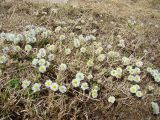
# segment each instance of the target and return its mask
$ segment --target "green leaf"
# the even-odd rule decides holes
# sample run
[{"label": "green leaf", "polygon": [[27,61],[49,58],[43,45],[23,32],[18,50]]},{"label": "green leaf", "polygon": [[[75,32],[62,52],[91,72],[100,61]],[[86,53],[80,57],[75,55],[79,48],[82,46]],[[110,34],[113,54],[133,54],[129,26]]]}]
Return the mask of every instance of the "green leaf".
[{"label": "green leaf", "polygon": [[11,88],[20,89],[20,80],[18,79],[12,79],[9,81],[9,85]]}]

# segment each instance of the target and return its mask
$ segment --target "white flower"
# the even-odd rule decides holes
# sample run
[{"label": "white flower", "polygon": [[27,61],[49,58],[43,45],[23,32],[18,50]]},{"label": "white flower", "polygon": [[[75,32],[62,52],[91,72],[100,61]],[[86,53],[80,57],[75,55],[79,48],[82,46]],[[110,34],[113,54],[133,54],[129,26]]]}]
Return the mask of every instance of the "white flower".
[{"label": "white flower", "polygon": [[62,62],[60,66],[59,67],[60,72],[61,71],[65,71],[67,69],[67,65],[63,63]]},{"label": "white flower", "polygon": [[93,78],[93,75],[89,74],[91,75],[88,75],[87,77],[89,80]]},{"label": "white flower", "polygon": [[45,85],[47,88],[51,88],[50,87],[52,83],[52,81],[50,80],[46,80]]},{"label": "white flower", "polygon": [[152,69],[154,70],[150,70],[152,71],[150,72],[153,77],[157,76],[159,73],[160,72],[156,69]]},{"label": "white flower", "polygon": [[79,40],[81,41],[85,41],[85,39],[83,35],[82,34],[78,36]]},{"label": "white flower", "polygon": [[122,38],[120,41],[119,39],[119,42],[120,44],[125,42],[124,41]]},{"label": "white flower", "polygon": [[22,80],[22,88],[24,89],[28,87],[31,83],[32,82],[28,80],[24,80],[23,82]]},{"label": "white flower", "polygon": [[139,83],[141,80],[140,76],[138,75],[137,74],[134,78],[134,81],[137,83]]},{"label": "white flower", "polygon": [[94,40],[92,41],[96,40],[96,37],[92,35],[90,35],[91,40]]},{"label": "white flower", "polygon": [[[103,49],[102,46],[102,42],[95,42],[97,41],[93,42],[93,45],[98,49],[100,49],[97,51],[100,51],[99,55],[101,53]],[[96,53],[96,52],[95,51],[95,53]]]},{"label": "white flower", "polygon": [[47,38],[48,37],[48,33],[49,32],[45,31],[41,33],[42,38]]},{"label": "white flower", "polygon": [[142,94],[143,95],[141,91],[137,91],[136,94],[136,96],[140,98],[141,96],[142,98]]},{"label": "white flower", "polygon": [[59,33],[62,28],[63,27],[59,26],[55,28],[55,32],[58,33]]},{"label": "white flower", "polygon": [[135,68],[134,70],[135,74],[140,74],[141,72],[140,68],[136,67]]},{"label": "white flower", "polygon": [[91,36],[86,36],[85,39],[86,42],[91,40]]},{"label": "white flower", "polygon": [[82,19],[80,22],[83,24],[85,23],[85,20]]},{"label": "white flower", "polygon": [[137,87],[136,86],[132,86],[130,89],[131,94],[132,93],[136,93],[137,91]]},{"label": "white flower", "polygon": [[124,40],[122,38],[119,42],[118,46],[124,48],[125,46]]},{"label": "white flower", "polygon": [[72,32],[70,34],[71,37],[74,37],[75,34]]},{"label": "white flower", "polygon": [[136,64],[137,67],[142,67],[143,66],[143,62],[141,61],[137,61]]},{"label": "white flower", "polygon": [[32,50],[32,46],[28,44],[29,45],[25,45],[25,51],[30,52]]},{"label": "white flower", "polygon": [[55,55],[53,54],[49,54],[48,56],[48,60],[51,61],[53,61],[55,59]]},{"label": "white flower", "polygon": [[88,83],[86,82],[85,82],[81,84],[81,87],[83,91],[87,89],[89,89]]},{"label": "white flower", "polygon": [[147,68],[147,72],[149,72],[149,74],[152,70],[152,68],[148,67]]},{"label": "white flower", "polygon": [[94,85],[92,89],[97,91],[101,89],[96,85],[95,86]]},{"label": "white flower", "polygon": [[132,70],[132,66],[127,66],[126,69],[128,71]]},{"label": "white flower", "polygon": [[72,84],[75,88],[76,87],[80,86],[80,80],[78,79],[74,79],[72,80]]},{"label": "white flower", "polygon": [[91,91],[92,98],[97,98],[98,96],[98,91],[94,89]]},{"label": "white flower", "polygon": [[124,57],[123,56],[122,61],[123,65],[129,65],[131,61],[130,58]]},{"label": "white flower", "polygon": [[39,68],[39,72],[43,73],[46,72],[46,66],[40,66]]},{"label": "white flower", "polygon": [[94,63],[92,59],[90,60],[88,60],[87,65],[89,67],[95,66],[94,65]]},{"label": "white flower", "polygon": [[61,93],[65,93],[67,90],[66,86],[59,86],[59,90]]},{"label": "white flower", "polygon": [[81,47],[80,51],[81,53],[85,53],[86,52],[86,48],[85,47]]},{"label": "white flower", "polygon": [[59,85],[57,83],[53,83],[50,85],[50,89],[54,91],[57,91],[59,89]]},{"label": "white flower", "polygon": [[136,85],[132,85],[138,90],[140,90],[140,86],[138,84],[134,84]]},{"label": "white flower", "polygon": [[116,73],[118,74],[114,77],[118,78],[121,78],[122,74],[123,73]]},{"label": "white flower", "polygon": [[121,39],[123,37],[121,35],[117,35],[117,38]]},{"label": "white flower", "polygon": [[97,59],[99,59],[97,60],[101,62],[105,60],[106,56],[105,54],[100,54]]},{"label": "white flower", "polygon": [[43,48],[39,49],[40,58],[41,57],[45,57],[46,55],[46,50]]},{"label": "white flower", "polygon": [[37,58],[42,58],[41,54],[39,52],[37,55]]},{"label": "white flower", "polygon": [[50,62],[46,61],[46,68],[47,68],[52,64]]},{"label": "white flower", "polygon": [[134,76],[133,75],[129,75],[128,78],[129,81],[134,81]]},{"label": "white flower", "polygon": [[[2,48],[3,53],[7,54],[10,50],[10,48],[8,47],[3,47],[3,50]],[[15,49],[15,48],[14,47],[14,49]]]},{"label": "white flower", "polygon": [[122,70],[123,72],[122,68],[118,67],[117,69],[116,67],[116,70],[118,74],[122,74]]},{"label": "white flower", "polygon": [[62,41],[65,40],[66,36],[65,38],[65,35],[60,35],[59,39]]},{"label": "white flower", "polygon": [[134,75],[135,74],[135,70],[134,69],[130,69],[129,72],[130,74]]},{"label": "white flower", "polygon": [[155,82],[160,83],[160,75],[155,77],[154,76]]},{"label": "white flower", "polygon": [[74,47],[76,47],[76,48],[80,47],[80,40],[78,39],[74,39]]},{"label": "white flower", "polygon": [[113,104],[115,101],[116,100],[114,96],[110,96],[108,99],[108,103],[109,102]]},{"label": "white flower", "polygon": [[71,54],[71,49],[67,48],[66,50],[65,48],[65,54],[67,55]]},{"label": "white flower", "polygon": [[117,77],[117,73],[118,74],[116,70],[112,70],[111,73],[111,75],[115,77],[116,75]]},{"label": "white flower", "polygon": [[148,88],[148,89],[150,92],[154,90],[154,87],[149,85]]},{"label": "white flower", "polygon": [[19,47],[18,45],[13,47],[14,51],[19,52],[21,51],[20,45]]},{"label": "white flower", "polygon": [[35,83],[32,87],[33,92],[41,91],[40,90],[41,84],[39,83]]},{"label": "white flower", "polygon": [[108,47],[106,48],[111,49],[112,47],[112,45],[110,44],[106,46]]},{"label": "white flower", "polygon": [[3,56],[0,56],[0,63],[2,64],[7,62],[8,60],[8,59],[5,55],[1,55]]},{"label": "white flower", "polygon": [[153,108],[153,113],[157,115],[160,113],[160,108],[158,104],[159,103],[153,102],[151,102],[152,110]]},{"label": "white flower", "polygon": [[79,71],[76,75],[76,79],[81,80],[79,81],[84,80],[84,74],[80,72]]},{"label": "white flower", "polygon": [[51,52],[55,52],[56,50],[56,46],[52,44],[51,46],[50,43],[47,47],[47,50]]},{"label": "white flower", "polygon": [[103,52],[103,47],[98,47],[95,52],[97,54],[101,54],[102,50]]},{"label": "white flower", "polygon": [[40,59],[38,62],[40,66],[45,65],[46,61],[45,59]]},{"label": "white flower", "polygon": [[108,56],[114,58],[115,57],[119,57],[120,56],[119,53],[120,52],[110,51],[108,52]]}]

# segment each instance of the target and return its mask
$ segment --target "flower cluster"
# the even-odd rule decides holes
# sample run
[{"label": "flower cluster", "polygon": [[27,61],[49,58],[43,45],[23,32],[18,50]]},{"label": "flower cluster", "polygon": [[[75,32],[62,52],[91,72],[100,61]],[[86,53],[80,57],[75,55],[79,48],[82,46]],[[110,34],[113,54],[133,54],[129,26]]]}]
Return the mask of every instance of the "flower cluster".
[{"label": "flower cluster", "polygon": [[120,56],[119,52],[111,51],[108,52],[108,57],[115,58],[119,57]]},{"label": "flower cluster", "polygon": [[101,62],[105,60],[106,56],[105,54],[100,54],[97,58],[99,62]]},{"label": "flower cluster", "polygon": [[147,72],[149,72],[152,76],[154,78],[155,82],[160,83],[160,73],[157,69],[153,69],[149,67],[147,68]]},{"label": "flower cluster", "polygon": [[0,40],[9,42],[13,42],[14,44],[18,44],[19,42],[24,40],[24,36],[21,34],[5,33],[3,31],[0,35]]},{"label": "flower cluster", "polygon": [[103,52],[103,47],[99,46],[101,47],[98,47],[95,51],[96,54],[101,54],[102,50]]},{"label": "flower cluster", "polygon": [[[108,51],[107,55],[102,43],[94,40],[98,39],[93,35],[88,35],[84,36],[84,35],[75,36],[75,34],[71,32],[69,37],[65,32],[68,28],[67,27],[63,29],[60,25],[55,29],[54,33],[61,33],[54,39],[59,39],[56,42],[60,42],[60,44],[52,44],[49,42],[55,42],[48,40],[49,44],[40,48],[36,49],[33,43],[38,42],[42,39],[36,39],[39,38],[45,39],[52,35],[52,31],[48,30],[43,27],[38,27],[31,25],[33,26],[27,26],[25,31],[21,34],[3,33],[0,34],[0,40],[14,43],[14,46],[10,47],[11,46],[4,46],[2,51],[7,54],[9,50],[13,48],[16,53],[20,51],[22,46],[18,46],[20,41],[23,41],[27,44],[22,44],[26,53],[30,53],[32,51],[36,51],[35,55],[32,61],[32,65],[41,73],[45,73],[51,65],[51,62],[57,58],[61,58],[60,54],[63,54],[60,52],[64,52],[68,59],[72,53],[73,63],[75,59],[74,56],[76,54],[76,56],[80,55],[77,60],[80,58],[80,60],[83,60],[82,57],[87,57],[81,62],[86,62],[83,68],[78,71],[83,71],[87,72],[92,73],[87,76],[88,81],[85,80],[85,75],[81,72],[77,72],[74,78],[69,84],[75,89],[83,91],[84,94],[87,93],[93,98],[97,98],[100,90],[98,85],[95,85],[95,81],[93,81],[93,75],[91,74],[96,74],[96,71],[99,70],[99,75],[94,75],[95,79],[98,76],[99,78],[103,74],[110,69],[110,66],[114,66],[118,64],[118,65],[122,67],[118,67],[118,66],[110,71],[110,75],[118,79],[122,78],[122,76],[127,75],[129,81],[135,84],[130,87],[129,91],[140,99],[143,95],[143,94],[138,83],[141,82],[141,77],[140,77],[143,64],[141,60],[134,59],[134,56],[126,57],[120,57],[120,52],[116,52],[116,49],[112,49],[113,43],[106,45]],[[55,92],[66,93],[67,89],[66,85],[61,85],[58,81],[46,80],[44,86],[48,89]],[[70,71],[70,64],[66,61],[70,61],[64,58],[65,63],[61,63],[58,65],[59,61],[55,62],[56,66],[58,66],[58,73],[63,73],[67,74],[66,71]],[[154,78],[156,82],[160,83],[160,73],[157,69],[147,68],[147,70]],[[33,92],[41,91],[40,90],[43,84],[39,83],[34,83],[31,88]],[[113,64],[111,63],[108,68],[101,68],[104,66],[99,64],[105,61],[110,64],[107,60],[110,60],[117,63]],[[0,64],[8,62],[8,57],[6,54],[0,56]],[[31,81],[27,80],[22,81],[22,88],[25,89],[31,85]],[[118,46],[124,48],[125,46],[125,42],[119,34],[119,42]],[[108,101],[113,104],[117,99],[113,96],[109,96]],[[63,79],[68,78],[63,76],[63,74],[56,74],[58,78],[64,77]],[[72,41],[66,42],[65,41],[68,37],[72,38]],[[56,73],[57,67],[53,66],[53,69]],[[81,26],[76,26],[76,29],[81,29]],[[119,65],[119,60],[123,64]],[[70,44],[67,46],[63,43]],[[60,50],[57,48],[63,48]],[[90,53],[92,49],[92,55]],[[93,65],[95,69],[92,69]],[[125,67],[127,69],[121,69]],[[2,71],[0,68],[0,74]],[[150,89],[154,89],[151,86]],[[59,47],[58,45],[63,45]],[[113,58],[115,58],[115,62]]]},{"label": "flower cluster", "polygon": [[140,90],[140,86],[136,84],[134,86],[133,84],[130,88],[130,92],[133,94],[134,94],[139,98],[141,98],[143,95],[141,91]]},{"label": "flower cluster", "polygon": [[32,65],[37,68],[38,68],[39,72],[43,73],[46,72],[47,68],[49,68],[49,67],[51,63],[50,63],[53,59],[54,61],[55,55],[49,52],[48,55],[46,49],[45,48],[41,48],[40,50],[39,48],[39,51],[37,55],[37,58],[34,58],[32,62]]},{"label": "flower cluster", "polygon": [[129,65],[131,62],[130,58],[124,57],[123,56],[122,61],[123,65]]},{"label": "flower cluster", "polygon": [[131,66],[127,66],[126,69],[129,73],[130,75],[129,74],[128,79],[129,81],[138,83],[142,80],[141,79],[139,75],[141,72],[140,68],[136,67],[134,68]]},{"label": "flower cluster", "polygon": [[87,61],[87,66],[90,67],[94,66],[94,61],[91,59]]},{"label": "flower cluster", "polygon": [[87,35],[86,37],[85,35],[84,41],[88,42],[89,41],[95,41],[96,39],[97,38],[93,35]]},{"label": "flower cluster", "polygon": [[118,41],[120,42],[119,43],[118,46],[124,48],[125,48],[125,44],[123,39],[122,39]]},{"label": "flower cluster", "polygon": [[65,54],[67,55],[71,54],[71,49],[67,48],[65,50]]},{"label": "flower cluster", "polygon": [[34,26],[32,25],[28,25],[27,27],[26,25],[26,29],[28,29],[21,34],[7,33],[2,32],[0,35],[0,40],[6,41],[9,42],[14,42],[12,43],[17,44],[22,41],[26,41],[28,43],[35,43],[36,41],[36,36],[41,33],[41,36],[46,38],[47,37],[51,35],[51,31],[46,29],[47,28]]},{"label": "flower cluster", "polygon": [[112,76],[117,78],[121,78],[123,72],[122,68],[118,67],[118,69],[117,67],[115,71],[114,68],[111,72],[111,74]]},{"label": "flower cluster", "polygon": [[137,23],[132,16],[131,18],[130,16],[130,19],[128,19],[128,24],[131,26],[135,25]]},{"label": "flower cluster", "polygon": [[[52,80],[46,80],[45,84],[46,88],[49,88],[50,90],[57,91],[59,90],[61,93],[65,93],[67,90],[66,86],[62,85],[59,85],[55,82],[50,81]],[[34,85],[33,83],[32,90],[34,92],[40,91],[40,89],[42,85],[41,83],[35,83]],[[27,80],[23,80],[22,83],[22,88],[25,89],[30,86],[31,82],[32,81],[30,81],[26,79]]]},{"label": "flower cluster", "polygon": [[139,60],[137,61],[136,62],[136,66],[138,67],[142,67],[143,66],[143,62]]},{"label": "flower cluster", "polygon": [[99,87],[97,85],[93,86],[93,87],[91,91],[91,94],[92,98],[97,98],[98,96]]},{"label": "flower cluster", "polygon": [[[80,82],[84,80],[84,74],[80,72],[79,71],[76,75],[75,79],[72,80],[71,83],[73,87],[80,87],[83,91],[88,90],[89,90],[89,83],[87,82]],[[97,98],[98,96],[99,87],[96,85],[92,87],[91,91],[91,95],[93,98]],[[89,78],[92,79],[93,77],[94,76],[90,75]]]},{"label": "flower cluster", "polygon": [[46,80],[45,85],[46,87],[54,91],[55,92],[59,90],[61,93],[65,93],[67,90],[66,86],[62,85],[57,84],[59,83],[53,82],[50,80]]},{"label": "flower cluster", "polygon": [[35,43],[37,40],[37,35],[41,35],[43,37],[41,38],[46,38],[51,35],[52,32],[49,30],[48,30],[44,27],[39,27],[31,25],[27,26],[26,27],[27,30],[23,32],[24,36],[24,40],[25,39],[27,43]]},{"label": "flower cluster", "polygon": [[[79,71],[76,75],[76,77],[77,78],[73,79],[71,83],[72,83],[73,87],[79,87],[80,85],[80,83],[83,79],[84,81],[84,74],[80,72]],[[80,87],[84,89],[87,88],[88,84],[86,83],[82,83],[84,84]]]},{"label": "flower cluster", "polygon": [[[23,80],[22,83],[22,88],[24,89],[28,88],[31,84],[31,81],[30,81],[26,79],[27,80]],[[40,91],[41,83],[35,83],[34,85],[33,83],[32,90],[34,92]]]}]

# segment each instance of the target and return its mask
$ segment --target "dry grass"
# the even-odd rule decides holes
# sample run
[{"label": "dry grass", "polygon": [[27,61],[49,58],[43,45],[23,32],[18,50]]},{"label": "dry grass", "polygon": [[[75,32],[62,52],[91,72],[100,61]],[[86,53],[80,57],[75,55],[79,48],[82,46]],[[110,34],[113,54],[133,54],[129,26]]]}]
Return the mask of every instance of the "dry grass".
[{"label": "dry grass", "polygon": [[[89,49],[90,52],[85,56],[79,54],[77,49],[69,56],[64,56],[64,47],[72,47],[69,36],[67,41],[61,47],[57,40],[60,35],[54,34],[47,42],[53,43],[60,48],[56,57],[56,60],[54,64],[48,72],[44,74],[39,73],[31,66],[30,61],[23,61],[26,56],[25,54],[19,54],[18,56],[22,61],[19,62],[11,61],[4,67],[5,70],[2,76],[0,76],[0,119],[5,120],[13,119],[14,120],[21,120],[25,119],[42,120],[158,120],[160,117],[153,115],[150,103],[154,101],[160,102],[160,89],[158,84],[156,84],[150,76],[144,73],[143,76],[143,80],[140,85],[145,96],[143,99],[138,99],[129,93],[128,89],[131,85],[125,77],[119,81],[109,76],[108,68],[115,67],[122,64],[111,62],[104,62],[103,64],[95,63],[97,64],[93,70],[95,82],[99,84],[101,89],[98,99],[93,99],[79,92],[79,90],[70,88],[68,92],[63,95],[51,92],[45,89],[41,90],[41,92],[36,94],[27,94],[28,91],[24,91],[19,88],[16,88],[9,84],[11,80],[21,80],[27,78],[33,81],[39,81],[43,83],[47,78],[55,79],[59,79],[69,85],[71,79],[73,79],[76,71],[80,70],[87,75],[91,71],[86,68],[86,62],[91,55],[92,51]],[[102,42],[104,49],[108,52],[106,46],[112,43],[113,49],[120,52],[123,55],[128,56],[133,55],[139,58],[143,57],[145,69],[149,65],[158,68],[160,67],[160,20],[160,11],[154,5],[158,3],[158,0],[153,1],[153,5],[148,4],[152,1],[140,0],[116,0],[82,1],[78,1],[78,5],[74,2],[64,5],[45,5],[28,2],[22,2],[17,0],[12,3],[0,2],[0,32],[4,31],[11,32],[19,32],[23,31],[24,27],[31,24],[42,26],[54,31],[57,26],[68,27],[67,31],[62,32],[67,36],[73,31],[76,35],[85,34],[83,35],[91,34],[93,29],[98,30],[94,34],[99,42]],[[58,72],[56,65],[58,65],[63,62],[67,62],[69,66],[69,70],[63,75]],[[125,39],[126,45],[125,49],[120,49],[115,46],[118,42],[117,35],[121,35]],[[109,95],[114,95],[116,98],[116,103],[112,105],[107,101]],[[137,23],[135,26],[128,26],[128,21],[132,15]],[[148,85],[154,86],[154,93],[148,93],[147,90]],[[38,47],[44,47],[47,43],[40,43]],[[81,24],[77,21],[82,20],[86,20],[85,24]],[[81,30],[74,28],[77,26],[82,26]],[[58,13],[51,12],[53,9],[58,11]],[[144,56],[144,50],[149,52]],[[76,22],[68,22],[73,19]],[[145,26],[140,26],[142,22]],[[93,20],[89,20],[92,16]],[[62,24],[63,20],[66,24]],[[30,59],[28,54],[27,59]],[[70,4],[75,6],[73,8]],[[48,14],[44,14],[45,11]],[[155,27],[157,24],[159,27]]]}]

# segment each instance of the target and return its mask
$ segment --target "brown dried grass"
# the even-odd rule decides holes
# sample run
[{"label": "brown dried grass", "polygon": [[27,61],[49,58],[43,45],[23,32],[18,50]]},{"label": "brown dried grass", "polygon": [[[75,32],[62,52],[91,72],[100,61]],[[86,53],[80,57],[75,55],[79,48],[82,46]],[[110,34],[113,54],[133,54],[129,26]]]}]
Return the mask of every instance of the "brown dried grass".
[{"label": "brown dried grass", "polygon": [[[127,89],[129,85],[124,83],[125,81],[120,82],[116,81],[111,78],[107,78],[103,77],[105,78],[100,78],[104,87],[101,94],[103,95],[97,100],[90,99],[87,97],[74,90],[73,93],[68,93],[68,96],[62,96],[45,91],[42,91],[39,96],[35,99],[29,96],[26,97],[22,91],[18,92],[7,87],[1,89],[0,96],[0,116],[2,120],[8,119],[19,120],[25,119],[40,120],[48,119],[57,120],[124,120],[155,120],[160,118],[151,114],[152,113],[150,105],[151,101],[157,100],[160,101],[159,93],[159,86],[154,85],[156,94],[146,94],[145,99],[140,100],[130,95]],[[40,14],[42,11],[46,11],[52,7],[56,9],[57,5],[41,6],[28,2],[14,1],[14,5],[11,3],[1,3],[0,8],[2,17],[0,19],[1,31],[21,31],[25,25],[30,24],[34,24],[43,25],[53,29],[57,26],[56,21],[60,19],[66,21],[69,19],[73,19],[80,16],[84,19],[88,19],[92,15],[97,21],[104,20],[103,24],[99,24],[94,26],[84,26],[90,29],[97,27],[99,31],[98,35],[100,38],[105,38],[101,42],[105,43],[107,42],[106,37],[111,41],[115,34],[120,34],[124,37],[129,41],[135,42],[140,39],[140,44],[139,45],[145,48],[149,48],[150,50],[149,56],[146,56],[145,59],[151,61],[157,66],[159,66],[159,43],[160,35],[159,37],[160,30],[150,26],[144,29],[139,29],[129,30],[124,26],[123,30],[119,31],[119,26],[123,26],[128,17],[132,15],[136,17],[139,21],[143,21],[146,25],[150,22],[160,25],[160,16],[158,11],[152,9],[147,6],[143,6],[142,2],[146,4],[148,3],[141,0],[137,3],[131,2],[129,3],[125,0],[120,1],[116,0],[109,1],[104,1],[102,0],[93,2],[89,2],[85,1],[79,1],[80,9],[75,3],[74,9],[68,5],[64,6],[66,7],[59,6],[61,14],[54,16],[56,15],[41,15],[39,16],[33,15],[37,10]],[[10,79],[14,76],[26,76],[26,74],[31,74],[34,70],[27,71],[24,67],[24,70],[19,70],[13,71],[13,69],[10,71],[8,70],[9,75],[0,80],[5,85],[6,81]],[[116,103],[112,105],[107,102],[108,95],[115,95],[117,99]],[[148,76],[145,81],[142,85],[143,89],[147,90],[146,86],[153,83]],[[139,55],[142,53],[142,49],[136,49],[133,53]],[[128,43],[128,50],[132,53],[133,47]],[[109,23],[112,21],[116,22],[118,25],[114,26]],[[150,56],[154,56],[154,60],[150,60]],[[131,32],[138,33],[140,34],[135,35]],[[99,17],[102,13],[103,17]]]}]

